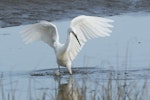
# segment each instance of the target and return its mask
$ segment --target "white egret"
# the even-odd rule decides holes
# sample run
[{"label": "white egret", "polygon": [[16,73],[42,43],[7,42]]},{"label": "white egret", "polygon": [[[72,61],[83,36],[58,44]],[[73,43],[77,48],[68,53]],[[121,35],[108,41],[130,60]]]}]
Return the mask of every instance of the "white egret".
[{"label": "white egret", "polygon": [[53,23],[46,21],[42,21],[38,23],[28,25],[21,33],[23,33],[22,36],[26,44],[36,41],[42,41],[46,43],[54,49],[56,56],[58,67],[60,72],[60,66],[62,66],[67,67],[70,74],[72,74],[72,68],[71,70],[72,62],[75,58],[84,45],[86,41],[93,38],[110,36],[111,31],[110,28],[113,27],[113,26],[108,23],[114,21],[112,20],[100,17],[90,16],[81,15],[77,17],[76,17],[71,21],[70,26],[68,29],[68,34],[67,38],[66,43],[63,44],[59,42],[59,36],[57,28]]}]

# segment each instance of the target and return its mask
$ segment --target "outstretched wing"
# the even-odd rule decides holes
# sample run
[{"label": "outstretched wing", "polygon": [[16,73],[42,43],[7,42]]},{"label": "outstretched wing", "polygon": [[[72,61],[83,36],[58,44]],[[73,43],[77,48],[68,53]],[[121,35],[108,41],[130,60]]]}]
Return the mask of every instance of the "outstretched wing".
[{"label": "outstretched wing", "polygon": [[75,60],[74,59],[78,53],[82,48],[87,40],[94,38],[101,37],[111,36],[110,35],[111,32],[110,28],[114,27],[108,23],[114,21],[109,19],[104,18],[91,16],[86,16],[82,15],[80,16],[79,16],[75,18],[71,21],[70,29],[68,30],[70,30],[68,36],[68,38],[66,44],[67,51],[69,56],[71,60]]},{"label": "outstretched wing", "polygon": [[54,47],[54,42],[59,40],[59,38],[56,26],[53,24],[47,21],[42,21],[40,22],[35,24],[31,24],[26,27],[23,31],[21,31],[23,39],[23,42],[24,40],[26,44],[36,41],[42,41],[48,44],[52,47]]}]

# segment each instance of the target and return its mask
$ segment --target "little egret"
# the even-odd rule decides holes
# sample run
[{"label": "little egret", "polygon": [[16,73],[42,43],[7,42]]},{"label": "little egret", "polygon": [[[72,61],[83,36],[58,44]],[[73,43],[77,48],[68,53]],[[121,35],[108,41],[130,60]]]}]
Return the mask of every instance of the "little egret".
[{"label": "little egret", "polygon": [[27,25],[27,27],[21,32],[22,33],[23,41],[27,44],[36,41],[42,41],[46,43],[54,49],[56,56],[59,71],[60,73],[60,66],[68,67],[67,68],[70,74],[72,74],[72,68],[71,70],[72,62],[75,58],[84,45],[86,41],[93,38],[110,36],[111,31],[110,28],[114,27],[108,23],[113,22],[113,20],[108,19],[100,17],[80,15],[80,16],[75,17],[70,23],[70,27],[68,29],[68,34],[67,38],[66,43],[63,44],[59,42],[59,36],[57,28],[53,23],[46,21],[42,21],[38,23]]}]

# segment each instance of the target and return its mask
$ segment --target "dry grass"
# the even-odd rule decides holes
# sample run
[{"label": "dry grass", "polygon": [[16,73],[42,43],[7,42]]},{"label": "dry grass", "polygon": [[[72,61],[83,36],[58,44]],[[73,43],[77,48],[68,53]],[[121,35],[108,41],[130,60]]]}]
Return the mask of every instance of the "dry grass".
[{"label": "dry grass", "polygon": [[103,80],[106,81],[102,83],[102,82],[97,83],[97,87],[99,87],[95,89],[94,95],[90,96],[94,99],[91,100],[149,100],[150,96],[148,82],[146,79],[136,80],[130,80],[126,79],[126,75],[125,74],[124,78],[120,77],[120,74],[114,75],[113,76],[113,72],[111,73],[109,73],[109,79],[107,80]]},{"label": "dry grass", "polygon": [[[6,77],[5,78],[2,72],[0,75],[0,100],[149,100],[150,96],[148,82],[150,80],[144,79],[137,80],[139,79],[130,80],[128,76],[128,72],[126,70],[122,71],[117,71],[112,69],[104,73],[96,73],[94,78],[91,74],[80,74],[80,76],[72,75],[74,76],[54,77],[50,77],[47,79],[52,79],[51,81],[55,82],[53,83],[48,83],[45,89],[45,85],[45,81],[38,80],[39,76],[34,76],[26,77],[27,82],[28,83],[23,85],[26,85],[21,87],[26,87],[26,91],[24,92],[20,91],[21,89],[19,85],[20,81],[16,79],[14,79],[10,72],[10,74],[7,80]],[[52,87],[53,91],[51,88],[51,84],[55,84],[56,87]],[[104,74],[105,79],[103,79],[99,78],[99,76],[103,78],[102,74]],[[69,80],[66,82],[60,82],[65,79]],[[26,95],[26,99],[21,96],[22,95]],[[45,80],[46,79],[44,76],[40,76]],[[8,91],[8,86],[10,87]],[[40,87],[38,87],[39,85],[40,83]],[[128,58],[129,57],[125,58],[128,59]]]}]

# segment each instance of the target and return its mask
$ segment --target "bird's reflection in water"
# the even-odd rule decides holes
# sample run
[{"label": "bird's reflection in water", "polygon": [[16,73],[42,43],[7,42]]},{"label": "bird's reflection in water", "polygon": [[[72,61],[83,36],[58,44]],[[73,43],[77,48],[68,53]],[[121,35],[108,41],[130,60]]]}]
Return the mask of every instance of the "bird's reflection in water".
[{"label": "bird's reflection in water", "polygon": [[[85,84],[80,87],[79,87],[78,83],[74,80],[72,79],[74,78],[70,77],[69,78],[67,83],[60,83],[59,81],[58,89],[57,100],[86,100],[86,88]],[[61,79],[60,80],[61,82]]]}]

